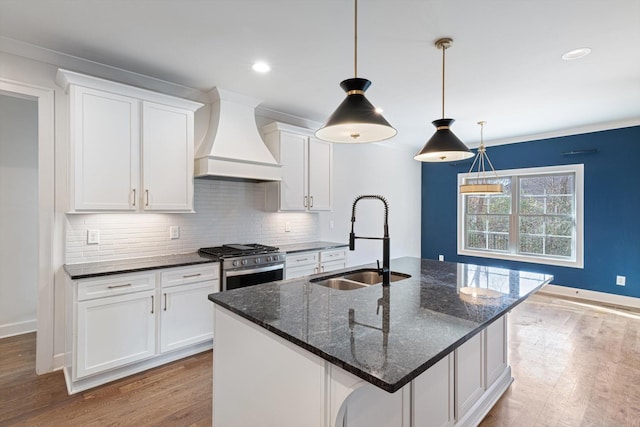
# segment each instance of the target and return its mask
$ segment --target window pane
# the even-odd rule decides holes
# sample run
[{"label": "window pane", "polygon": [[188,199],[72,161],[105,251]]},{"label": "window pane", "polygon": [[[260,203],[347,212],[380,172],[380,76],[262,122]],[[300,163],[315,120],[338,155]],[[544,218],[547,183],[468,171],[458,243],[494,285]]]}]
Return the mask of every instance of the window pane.
[{"label": "window pane", "polygon": [[546,213],[551,214],[564,214],[571,215],[573,211],[573,195],[565,196],[566,195],[556,196],[551,195],[547,197]]},{"label": "window pane", "polygon": [[545,229],[547,235],[556,236],[563,236],[572,237],[573,231],[573,226],[574,220],[570,217],[549,217],[545,219]]},{"label": "window pane", "polygon": [[508,251],[509,247],[509,238],[508,233],[488,233],[488,250]]},{"label": "window pane", "polygon": [[476,249],[486,249],[486,237],[485,233],[471,232],[467,232],[467,242],[466,247]]},{"label": "window pane", "polygon": [[564,256],[568,257],[572,255],[572,249],[571,238],[559,237],[550,237],[546,239],[545,251],[547,255]]},{"label": "window pane", "polygon": [[520,213],[528,215],[539,214],[543,214],[545,211],[545,201],[544,197],[532,197],[520,197]]},{"label": "window pane", "polygon": [[466,221],[466,226],[467,230],[472,231],[484,231],[486,222],[485,220],[485,216],[481,215],[468,215]]},{"label": "window pane", "polygon": [[500,195],[495,195],[493,196],[488,196],[489,200],[488,213],[495,214],[511,214],[511,198],[507,196],[507,197]]},{"label": "window pane", "polygon": [[485,197],[481,196],[466,196],[467,213],[472,214],[480,214],[487,213],[488,209],[487,201]]},{"label": "window pane", "polygon": [[544,243],[544,239],[542,236],[524,235],[521,234],[520,239],[520,253],[537,254],[543,254]]},{"label": "window pane", "polygon": [[509,227],[510,223],[508,215],[493,215],[487,217],[487,227],[488,231],[505,233],[509,233]]},{"label": "window pane", "polygon": [[521,234],[536,234],[540,235],[544,233],[544,216],[529,216],[527,217],[521,217],[519,230]]}]

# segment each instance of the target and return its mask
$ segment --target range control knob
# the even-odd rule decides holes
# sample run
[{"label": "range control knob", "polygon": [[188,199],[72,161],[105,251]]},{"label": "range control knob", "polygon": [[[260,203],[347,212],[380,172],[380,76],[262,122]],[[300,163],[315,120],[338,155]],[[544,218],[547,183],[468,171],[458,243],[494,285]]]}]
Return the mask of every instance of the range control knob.
[{"label": "range control knob", "polygon": [[239,262],[236,260],[232,262],[233,267],[234,266],[238,266]]},{"label": "range control knob", "polygon": [[246,265],[247,263],[247,261],[248,260],[244,259],[241,261],[242,265]]},{"label": "range control knob", "polygon": [[267,256],[266,258],[266,262],[270,262],[272,261],[272,257],[271,256]]},{"label": "range control knob", "polygon": [[258,264],[262,261],[261,260],[258,256],[258,258],[255,258],[254,262],[257,264]]}]

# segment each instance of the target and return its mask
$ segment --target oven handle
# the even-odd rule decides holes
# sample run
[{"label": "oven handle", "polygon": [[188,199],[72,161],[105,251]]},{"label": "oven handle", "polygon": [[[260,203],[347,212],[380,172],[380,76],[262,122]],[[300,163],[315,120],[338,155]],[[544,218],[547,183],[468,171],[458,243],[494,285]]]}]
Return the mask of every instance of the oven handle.
[{"label": "oven handle", "polygon": [[269,271],[284,269],[284,264],[280,263],[280,264],[262,267],[248,269],[232,270],[231,271],[227,270],[224,271],[225,276],[230,277],[244,275]]}]

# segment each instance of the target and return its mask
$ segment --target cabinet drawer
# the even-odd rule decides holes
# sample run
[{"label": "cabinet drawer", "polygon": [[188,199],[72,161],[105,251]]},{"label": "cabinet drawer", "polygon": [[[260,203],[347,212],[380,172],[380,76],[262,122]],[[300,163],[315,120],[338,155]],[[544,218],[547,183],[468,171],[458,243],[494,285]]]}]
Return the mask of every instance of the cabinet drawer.
[{"label": "cabinet drawer", "polygon": [[323,262],[336,261],[346,259],[347,255],[347,248],[342,248],[340,249],[335,249],[323,251],[320,254],[320,262],[325,263]]},{"label": "cabinet drawer", "polygon": [[286,255],[286,267],[288,268],[309,265],[317,265],[319,262],[319,253],[316,251],[311,251],[309,252],[302,252],[290,254]]},{"label": "cabinet drawer", "polygon": [[78,301],[82,301],[110,296],[120,295],[149,290],[155,290],[155,273],[146,272],[138,274],[112,275],[97,279],[89,279],[78,281]]},{"label": "cabinet drawer", "polygon": [[219,263],[207,263],[207,264],[174,268],[161,271],[161,288],[192,283],[219,279]]}]

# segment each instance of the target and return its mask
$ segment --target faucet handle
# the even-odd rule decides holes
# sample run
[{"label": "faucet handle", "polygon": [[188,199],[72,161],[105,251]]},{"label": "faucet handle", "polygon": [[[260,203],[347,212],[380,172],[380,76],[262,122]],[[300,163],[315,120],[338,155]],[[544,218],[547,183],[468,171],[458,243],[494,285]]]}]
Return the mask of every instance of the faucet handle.
[{"label": "faucet handle", "polygon": [[382,275],[383,274],[383,270],[380,266],[380,261],[378,260],[376,260],[377,266],[377,271],[378,275]]}]

